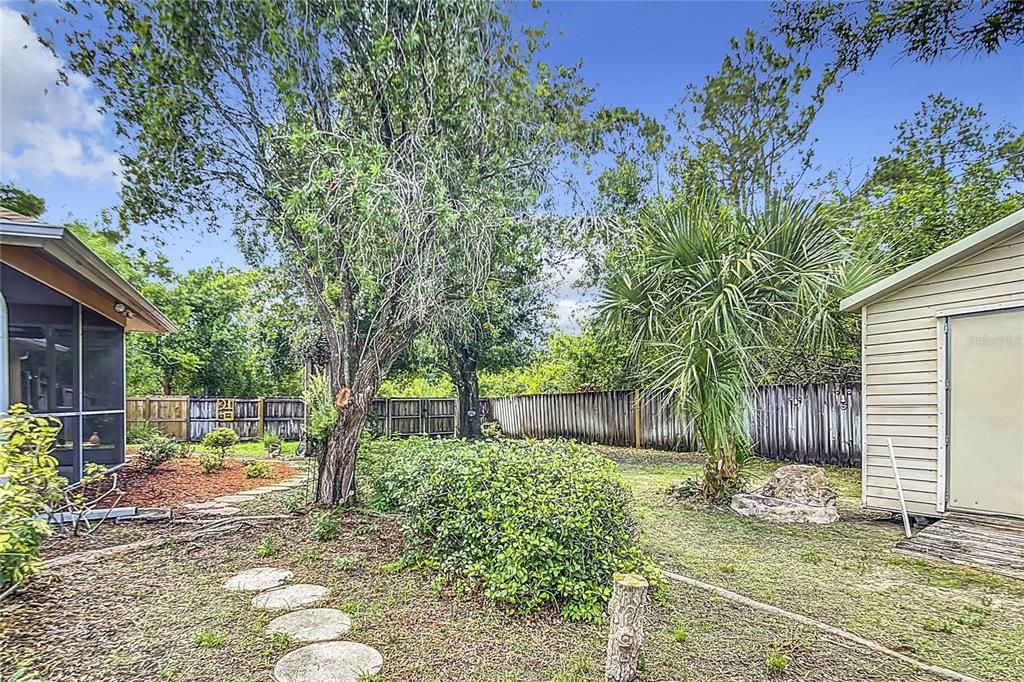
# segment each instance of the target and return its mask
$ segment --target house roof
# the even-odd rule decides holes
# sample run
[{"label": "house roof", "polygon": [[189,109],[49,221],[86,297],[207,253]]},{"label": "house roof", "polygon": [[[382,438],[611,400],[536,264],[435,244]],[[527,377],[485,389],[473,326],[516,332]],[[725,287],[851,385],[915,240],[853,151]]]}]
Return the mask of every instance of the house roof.
[{"label": "house roof", "polygon": [[[172,332],[176,330],[175,325],[154,305],[70,231],[63,226],[49,225],[0,206],[0,247],[9,246],[27,247],[113,299],[127,306],[126,328],[143,331]],[[33,272],[24,272],[31,276]]]},{"label": "house roof", "polygon": [[895,291],[910,285],[1001,242],[1024,229],[1024,209],[1021,209],[921,260],[840,301],[840,311],[856,311],[873,302],[880,300]]}]

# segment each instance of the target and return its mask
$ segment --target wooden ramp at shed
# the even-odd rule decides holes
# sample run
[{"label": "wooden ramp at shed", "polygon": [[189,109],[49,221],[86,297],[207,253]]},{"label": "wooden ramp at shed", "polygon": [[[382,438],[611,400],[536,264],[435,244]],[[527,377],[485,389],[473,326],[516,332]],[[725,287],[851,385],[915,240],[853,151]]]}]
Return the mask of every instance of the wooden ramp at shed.
[{"label": "wooden ramp at shed", "polygon": [[942,560],[1024,580],[1024,521],[1003,517],[993,517],[953,514],[918,532],[911,538],[900,541],[896,546],[897,551],[904,554]]}]

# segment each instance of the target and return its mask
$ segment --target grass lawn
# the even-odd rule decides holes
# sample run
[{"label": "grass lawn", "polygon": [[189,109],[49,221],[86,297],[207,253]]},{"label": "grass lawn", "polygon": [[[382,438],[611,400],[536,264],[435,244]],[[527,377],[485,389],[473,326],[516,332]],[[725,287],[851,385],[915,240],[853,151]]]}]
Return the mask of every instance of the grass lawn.
[{"label": "grass lawn", "polygon": [[[1024,680],[1024,582],[972,569],[907,557],[890,550],[903,533],[900,525],[860,508],[860,469],[827,468],[828,477],[840,495],[841,522],[827,526],[774,526],[721,511],[704,509],[675,499],[664,493],[671,485],[700,472],[700,459],[692,455],[605,448],[605,454],[618,462],[642,507],[649,546],[666,568],[838,626],[912,656],[983,679],[998,680]],[[780,463],[760,461],[757,476],[765,480]]]},{"label": "grass lawn", "polygon": [[[327,543],[315,541],[301,517],[207,541],[167,546],[39,577],[28,592],[0,605],[0,680],[6,680],[16,665],[27,666],[48,682],[99,680],[137,681],[270,682],[273,663],[295,644],[264,634],[267,615],[251,608],[248,595],[224,592],[219,583],[242,569],[264,565],[291,568],[296,580],[330,587],[327,604],[352,613],[355,626],[346,638],[376,647],[385,657],[381,680],[533,681],[576,682],[602,679],[606,625],[567,623],[551,613],[528,617],[510,615],[483,599],[438,588],[429,572],[394,572],[389,565],[401,555],[401,533],[393,518],[356,510],[344,515],[340,535]],[[695,459],[672,454],[616,450],[606,452],[620,464],[641,505],[649,545],[666,567],[853,630],[930,661],[990,680],[1024,679],[1024,583],[898,557],[889,551],[900,529],[859,512],[859,474],[831,469],[851,519],[823,529],[766,526],[722,512],[688,508],[662,492],[700,467]],[[905,665],[782,619],[741,607],[695,589],[673,583],[657,598],[650,612],[641,680],[933,680]],[[243,504],[245,513],[282,513],[284,497],[296,493],[278,493]],[[271,556],[259,556],[259,546],[271,546]]]}]

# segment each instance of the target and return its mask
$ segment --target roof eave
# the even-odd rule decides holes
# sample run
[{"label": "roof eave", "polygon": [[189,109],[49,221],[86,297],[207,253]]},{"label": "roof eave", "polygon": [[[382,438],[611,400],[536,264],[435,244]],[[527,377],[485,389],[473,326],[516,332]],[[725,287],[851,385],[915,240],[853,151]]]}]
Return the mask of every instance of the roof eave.
[{"label": "roof eave", "polygon": [[919,261],[842,300],[839,309],[844,312],[856,311],[896,290],[910,285],[936,272],[949,266],[956,261],[970,256],[988,248],[1009,237],[1012,232],[1024,225],[1024,209],[1021,209]]}]

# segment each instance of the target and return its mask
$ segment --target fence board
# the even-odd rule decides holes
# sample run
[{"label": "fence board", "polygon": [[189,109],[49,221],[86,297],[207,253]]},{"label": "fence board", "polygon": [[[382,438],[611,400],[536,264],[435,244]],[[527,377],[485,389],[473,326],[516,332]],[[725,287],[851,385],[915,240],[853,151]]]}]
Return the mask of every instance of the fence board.
[{"label": "fence board", "polygon": [[[660,389],[638,391],[511,396],[486,399],[486,413],[500,424],[503,433],[512,437],[538,438],[561,437],[618,446],[634,446],[683,451],[696,450],[696,443],[686,418],[678,412],[668,391]],[[859,466],[861,461],[860,384],[809,384],[759,387],[752,392],[749,428],[757,453],[764,457],[805,463]]]},{"label": "fence board", "polygon": [[185,440],[188,433],[188,396],[133,396],[126,398],[126,420],[128,429],[148,422],[165,434],[179,440]]}]

